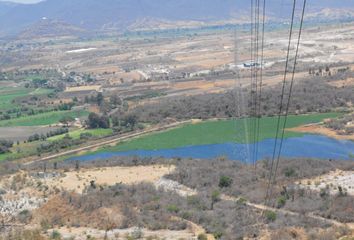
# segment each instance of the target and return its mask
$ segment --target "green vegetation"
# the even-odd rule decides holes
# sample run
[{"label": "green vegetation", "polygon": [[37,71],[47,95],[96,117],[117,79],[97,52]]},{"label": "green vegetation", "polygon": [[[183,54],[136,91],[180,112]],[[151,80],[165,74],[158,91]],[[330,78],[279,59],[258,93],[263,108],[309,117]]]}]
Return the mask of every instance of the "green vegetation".
[{"label": "green vegetation", "polygon": [[31,91],[31,89],[21,88],[11,88],[7,87],[9,88],[4,88],[0,90],[0,109],[5,110],[10,109],[14,107],[17,107],[17,105],[13,104],[12,101],[17,98],[27,96]]},{"label": "green vegetation", "polygon": [[12,102],[17,98],[24,97],[30,95],[44,95],[53,92],[53,91],[54,90],[38,88],[40,89],[35,89],[20,87],[7,87],[0,89],[0,110],[6,110],[17,107],[18,107],[18,105]]},{"label": "green vegetation", "polygon": [[289,178],[294,177],[298,176],[297,175],[296,170],[293,168],[286,168],[284,171],[284,175]]},{"label": "green vegetation", "polygon": [[172,204],[173,205],[169,205],[168,204],[167,209],[169,212],[177,213],[181,210],[176,205]]},{"label": "green vegetation", "polygon": [[215,203],[219,202],[221,200],[220,196],[221,194],[218,190],[214,190],[211,195],[211,210],[213,210]]},{"label": "green vegetation", "polygon": [[[178,128],[167,131],[152,134],[125,142],[109,149],[113,151],[124,151],[140,149],[150,150],[159,149],[166,149],[194,145],[215,144],[228,142],[247,143],[251,142],[252,132],[248,138],[245,137],[244,119],[238,120],[208,121],[196,124],[188,124]],[[330,118],[334,118],[340,115],[339,113],[327,113],[323,114],[298,115],[289,116],[287,124],[287,128],[291,128],[306,124],[321,122],[325,119]],[[274,138],[274,134],[276,129],[276,117],[269,117],[261,119],[260,123],[260,141],[269,138]],[[285,131],[285,138],[294,137],[299,137],[304,135],[304,133]],[[102,151],[107,151],[107,149],[103,149]],[[246,121],[250,121],[248,118]]]},{"label": "green vegetation", "polygon": [[[82,136],[82,134],[88,134],[93,137],[99,137],[97,138],[108,136],[114,133],[112,129],[80,129],[78,130],[77,130],[69,132],[69,137],[71,137],[73,139],[80,139],[80,136]],[[55,141],[60,140],[64,138],[66,134],[61,134],[63,135],[54,136],[47,139],[49,141]]]},{"label": "green vegetation", "polygon": [[227,176],[221,176],[219,182],[219,187],[221,188],[225,188],[230,187],[233,181],[233,179]]},{"label": "green vegetation", "polygon": [[273,222],[276,220],[277,216],[275,212],[268,210],[265,211],[265,216],[268,221]]},{"label": "green vegetation", "polygon": [[84,111],[58,111],[54,112],[49,112],[35,115],[31,116],[27,116],[9,120],[6,120],[0,121],[0,127],[5,127],[24,126],[41,126],[54,124],[59,122],[64,116],[77,117],[84,117],[88,116],[88,112]]},{"label": "green vegetation", "polygon": [[17,159],[28,156],[37,154],[36,153],[36,149],[40,144],[42,142],[34,142],[30,143],[22,143],[19,145],[14,145],[11,150],[11,152],[3,153],[5,154],[0,154],[0,162],[6,160],[12,160]]},{"label": "green vegetation", "polygon": [[285,196],[281,196],[277,198],[277,207],[280,208],[284,207],[286,204],[287,199],[286,198]]},{"label": "green vegetation", "polygon": [[204,234],[199,234],[198,236],[198,240],[208,240],[208,237]]}]

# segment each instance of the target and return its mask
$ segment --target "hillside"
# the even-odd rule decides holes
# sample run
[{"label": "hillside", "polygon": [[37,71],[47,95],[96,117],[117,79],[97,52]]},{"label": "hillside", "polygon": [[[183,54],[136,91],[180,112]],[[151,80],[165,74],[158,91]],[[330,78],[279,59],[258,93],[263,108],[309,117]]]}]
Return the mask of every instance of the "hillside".
[{"label": "hillside", "polygon": [[[248,14],[250,6],[250,2],[246,0],[240,0],[236,1],[228,0],[219,1],[215,0],[136,0],[61,0],[49,0],[34,4],[12,4],[4,2],[0,3],[0,28],[3,34],[16,34],[31,26],[39,21],[44,17],[89,30],[114,30],[123,31],[147,18],[154,19],[153,25],[160,26],[155,22],[164,21],[176,22],[181,21],[208,22],[228,20],[233,19],[244,19]],[[349,0],[339,1],[335,1],[327,0],[323,1],[315,0],[310,3],[308,7],[308,12],[314,14],[326,8],[333,9],[340,9],[344,8],[349,10],[354,8],[353,2]],[[287,10],[291,5],[291,2],[281,2],[278,0],[267,1],[267,9],[268,15],[275,19],[284,17]],[[328,18],[334,15],[327,12],[327,14],[320,14],[317,16]],[[140,23],[139,28],[145,28]],[[349,16],[354,16],[352,11]],[[152,22],[146,22],[147,26]],[[334,14],[336,18],[339,14]]]},{"label": "hillside", "polygon": [[86,32],[85,30],[75,26],[57,20],[53,20],[44,18],[23,30],[19,35],[19,38],[24,39],[29,39],[37,37],[45,37],[66,36],[73,36],[83,34]]}]

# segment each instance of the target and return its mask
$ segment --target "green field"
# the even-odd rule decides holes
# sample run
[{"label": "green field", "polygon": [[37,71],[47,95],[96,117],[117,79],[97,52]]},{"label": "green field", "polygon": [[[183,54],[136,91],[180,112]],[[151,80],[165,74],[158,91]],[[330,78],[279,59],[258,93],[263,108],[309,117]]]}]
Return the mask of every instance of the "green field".
[{"label": "green field", "polygon": [[7,110],[13,108],[20,107],[16,104],[15,104],[11,102],[17,98],[23,97],[31,95],[44,95],[53,92],[53,90],[47,89],[33,89],[21,87],[6,87],[1,89],[0,90],[0,110]]},{"label": "green field", "polygon": [[[81,134],[84,133],[88,133],[92,135],[94,137],[99,137],[97,138],[108,136],[114,133],[112,129],[87,129],[89,130],[84,129],[80,129],[78,130],[71,131],[68,133],[71,138],[75,139],[79,139]],[[55,141],[60,140],[64,138],[66,134],[61,135],[55,136],[54,136],[47,139],[49,141]]]},{"label": "green field", "polygon": [[59,120],[66,116],[77,117],[84,117],[88,116],[89,113],[86,111],[57,111],[55,112],[49,112],[35,115],[22,117],[14,119],[0,121],[0,127],[5,127],[26,126],[42,126],[54,124],[59,122]]},{"label": "green field", "polygon": [[[245,136],[244,120],[239,120],[209,121],[195,124],[188,124],[178,128],[163,132],[148,135],[125,142],[121,143],[114,147],[108,147],[99,151],[124,151],[142,149],[148,150],[176,148],[184,146],[197,145],[213,144],[229,142],[246,143],[252,142],[253,138],[253,132],[249,132],[248,140]],[[290,128],[311,123],[317,123],[327,118],[335,118],[341,114],[336,113],[328,113],[324,114],[318,114],[289,116],[286,128]],[[260,132],[259,141],[268,138],[274,138],[276,129],[277,117],[268,117],[262,119],[260,122]],[[285,137],[295,137],[304,135],[303,133],[299,133],[288,131],[285,132]],[[250,120],[246,119],[249,126]]]}]

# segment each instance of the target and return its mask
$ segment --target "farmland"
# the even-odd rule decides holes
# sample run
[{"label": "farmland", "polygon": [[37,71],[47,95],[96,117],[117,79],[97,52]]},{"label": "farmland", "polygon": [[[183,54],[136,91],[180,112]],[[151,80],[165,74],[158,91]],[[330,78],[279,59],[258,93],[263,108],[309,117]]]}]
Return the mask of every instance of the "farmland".
[{"label": "farmland", "polygon": [[12,108],[19,107],[19,105],[13,102],[15,99],[31,95],[41,95],[48,94],[52,92],[52,90],[46,89],[32,89],[20,87],[16,88],[10,87],[5,87],[1,89],[0,90],[0,110],[7,110]]},{"label": "farmland", "polygon": [[[113,130],[111,129],[77,129],[79,130],[75,130],[68,133],[69,137],[73,138],[74,139],[79,139],[82,134],[88,134],[92,136],[93,137],[104,137],[113,134]],[[60,135],[52,137],[47,139],[49,141],[56,141],[62,139],[67,135],[65,134],[61,135]]]},{"label": "farmland", "polygon": [[59,122],[59,120],[66,116],[75,117],[84,117],[88,115],[88,112],[84,111],[59,111],[55,112],[51,112],[39,114],[32,116],[27,116],[9,120],[6,120],[0,121],[0,127],[22,126],[42,126],[54,124]]},{"label": "farmland", "polygon": [[[243,118],[236,120],[208,121],[194,124],[189,124],[179,128],[164,132],[149,135],[119,144],[112,148],[108,148],[108,150],[117,151],[123,151],[141,149],[149,150],[175,148],[183,146],[198,145],[222,143],[226,142],[249,143],[252,141],[252,132],[249,132],[249,136],[246,138],[244,134],[245,131]],[[286,127],[289,128],[312,123],[317,123],[329,118],[334,118],[340,115],[337,113],[326,113],[324,114],[314,114],[294,116],[294,115],[289,117]],[[274,138],[274,133],[276,128],[277,118],[275,117],[269,117],[267,118],[263,118],[260,122],[260,130],[261,128],[259,139],[260,141],[267,138]],[[285,131],[285,138],[305,135],[304,133]],[[245,121],[250,122],[250,119],[245,119]]]}]

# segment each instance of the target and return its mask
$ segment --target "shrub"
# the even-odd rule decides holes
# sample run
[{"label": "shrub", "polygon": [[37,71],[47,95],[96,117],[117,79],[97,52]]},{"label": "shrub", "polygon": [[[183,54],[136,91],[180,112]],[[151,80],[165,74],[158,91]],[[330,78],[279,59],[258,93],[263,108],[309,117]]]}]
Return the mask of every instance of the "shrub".
[{"label": "shrub", "polygon": [[169,212],[178,213],[180,209],[175,205],[173,203],[171,206],[170,204],[167,208],[167,209]]},{"label": "shrub", "polygon": [[285,196],[280,196],[277,200],[277,207],[280,208],[284,207],[286,203],[286,199],[287,200]]},{"label": "shrub", "polygon": [[276,220],[276,216],[277,217],[275,212],[268,210],[265,211],[265,216],[268,221],[273,222]]},{"label": "shrub", "polygon": [[237,204],[244,205],[247,203],[247,199],[246,199],[242,197],[240,197],[236,202]]},{"label": "shrub", "polygon": [[230,187],[233,181],[230,177],[226,176],[221,176],[219,182],[219,187],[221,188],[225,188]]},{"label": "shrub", "polygon": [[141,229],[139,228],[135,228],[131,235],[131,237],[134,239],[139,239],[143,238],[143,233]]},{"label": "shrub", "polygon": [[198,240],[208,240],[207,236],[204,234],[199,234],[198,236]]},{"label": "shrub", "polygon": [[211,210],[213,210],[214,206],[215,203],[219,201],[220,201],[220,192],[216,190],[212,192],[211,199]]},{"label": "shrub", "polygon": [[46,219],[42,219],[40,223],[41,229],[44,231],[48,230],[50,228],[50,224],[48,220]]},{"label": "shrub", "polygon": [[61,235],[58,231],[54,230],[51,235],[50,237],[51,239],[60,240],[61,239]]},{"label": "shrub", "polygon": [[18,215],[18,217],[17,217],[20,222],[25,224],[29,222],[32,218],[32,216],[31,212],[27,210],[25,210],[21,211]]},{"label": "shrub", "polygon": [[213,235],[215,239],[221,239],[223,235],[223,233],[219,231],[217,231],[213,233]]},{"label": "shrub", "polygon": [[284,171],[284,175],[289,178],[292,177],[298,176],[297,175],[297,174],[294,168],[286,168]]}]

